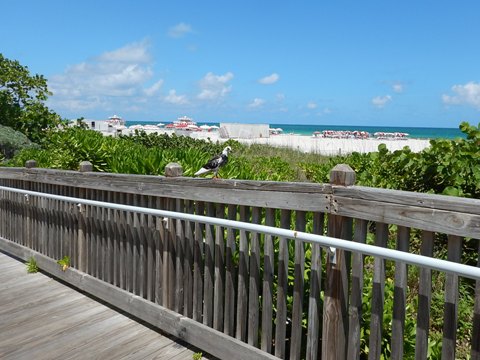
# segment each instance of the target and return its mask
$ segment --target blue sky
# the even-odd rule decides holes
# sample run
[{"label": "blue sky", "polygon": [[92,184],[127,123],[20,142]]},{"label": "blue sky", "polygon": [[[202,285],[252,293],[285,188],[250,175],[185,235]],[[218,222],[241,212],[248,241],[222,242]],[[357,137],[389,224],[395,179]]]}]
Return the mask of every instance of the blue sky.
[{"label": "blue sky", "polygon": [[104,119],[116,113],[130,121],[170,121],[185,114],[201,122],[239,122],[446,127],[457,127],[462,120],[477,125],[480,120],[480,4],[479,0],[327,1],[152,1],[95,0],[69,1],[3,0],[0,27],[0,52],[7,58],[17,60],[35,73],[44,75],[53,94],[47,104],[64,118],[84,118]]}]

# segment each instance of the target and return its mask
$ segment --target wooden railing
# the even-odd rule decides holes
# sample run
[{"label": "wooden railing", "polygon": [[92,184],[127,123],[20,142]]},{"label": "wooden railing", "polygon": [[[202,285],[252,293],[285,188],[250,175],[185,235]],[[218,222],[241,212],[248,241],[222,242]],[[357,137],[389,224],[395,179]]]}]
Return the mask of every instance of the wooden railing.
[{"label": "wooden railing", "polygon": [[[210,225],[201,222],[175,220],[128,211],[123,211],[0,191],[0,249],[25,259],[34,255],[42,269],[220,358],[360,359],[361,350],[370,359],[378,359],[386,351],[394,359],[404,358],[405,331],[407,298],[416,303],[415,359],[427,359],[432,297],[432,271],[376,258],[371,262],[363,255],[340,250],[326,251],[317,245],[286,238]],[[355,174],[348,166],[340,165],[332,170],[330,184],[291,183],[202,179],[93,173],[87,163],[79,172],[32,168],[0,168],[0,185],[50,194],[237,220],[332,236],[338,238],[432,256],[434,246],[441,246],[436,240],[446,239],[448,261],[460,262],[464,245],[480,237],[480,200],[469,199],[354,186]],[[472,322],[470,340],[457,338],[459,291],[459,275],[445,273],[442,359],[455,359],[458,343],[469,343],[471,359],[480,359],[480,280],[476,281],[474,305],[467,320]],[[393,277],[394,289],[393,314],[385,314],[385,284]],[[71,267],[64,272],[55,261],[69,255]],[[361,306],[370,307],[371,315],[366,326]],[[363,293],[370,291],[371,304],[363,304]],[[391,319],[391,334],[386,332],[385,318]],[[418,280],[408,276],[408,269],[418,272]],[[373,279],[371,288],[364,288],[364,279]],[[477,256],[480,249],[475,241]]]}]

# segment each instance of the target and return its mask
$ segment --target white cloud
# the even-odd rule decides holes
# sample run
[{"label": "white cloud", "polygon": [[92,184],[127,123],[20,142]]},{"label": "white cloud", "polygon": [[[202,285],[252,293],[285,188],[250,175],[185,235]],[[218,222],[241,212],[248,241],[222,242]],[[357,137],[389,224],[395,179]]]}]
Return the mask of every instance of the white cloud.
[{"label": "white cloud", "polygon": [[405,87],[403,83],[397,82],[392,85],[392,90],[396,93],[401,93],[403,92]]},{"label": "white cloud", "polygon": [[182,22],[168,29],[168,35],[173,38],[179,38],[184,36],[187,34],[192,32],[192,29],[190,25]]},{"label": "white cloud", "polygon": [[178,95],[176,94],[176,90],[172,89],[168,92],[170,93],[163,99],[167,102],[176,105],[182,105],[188,103],[187,97],[184,95]]},{"label": "white cloud", "polygon": [[127,63],[151,63],[151,56],[148,51],[148,45],[146,41],[142,42],[129,44],[119,49],[114,50],[110,51],[104,53],[98,57],[98,62],[101,63],[112,63],[110,62],[118,63],[122,62]]},{"label": "white cloud", "polygon": [[312,102],[307,103],[307,108],[310,109],[314,109],[318,107],[318,106],[315,102],[311,101]]},{"label": "white cloud", "polygon": [[256,98],[247,106],[250,108],[258,108],[264,105],[265,104],[265,100],[260,98]]},{"label": "white cloud", "polygon": [[389,95],[385,95],[387,96],[379,96],[375,97],[372,99],[372,103],[375,107],[380,108],[382,108],[388,103],[392,100],[392,97]]},{"label": "white cloud", "polygon": [[[48,85],[53,94],[48,103],[57,110],[65,110],[74,112],[84,109],[100,108],[99,104],[103,105],[103,109],[114,107],[104,105],[113,103],[124,97],[130,98],[144,93],[144,84],[152,78],[153,72],[150,66],[152,60],[148,50],[148,45],[145,41],[126,45],[119,49],[103,53],[99,56],[69,67],[62,73],[51,77]],[[155,89],[149,88],[146,93]]]},{"label": "white cloud", "polygon": [[279,79],[280,78],[278,74],[276,73],[272,73],[271,75],[263,77],[257,81],[261,84],[268,85],[276,83]]},{"label": "white cloud", "polygon": [[216,75],[211,72],[209,72],[200,80],[199,85],[201,90],[197,97],[202,100],[217,100],[224,97],[231,91],[232,87],[229,83],[234,77],[233,73],[228,72],[223,75]]},{"label": "white cloud", "polygon": [[446,94],[442,95],[442,99],[445,104],[452,105],[460,105],[464,104],[467,105],[472,106],[480,110],[480,83],[472,82],[462,85],[456,85],[452,86],[451,90],[456,94],[452,96]]},{"label": "white cloud", "polygon": [[144,89],[144,93],[148,96],[152,96],[158,93],[164,82],[164,80],[160,79],[160,80],[156,82],[151,86],[147,88]]}]

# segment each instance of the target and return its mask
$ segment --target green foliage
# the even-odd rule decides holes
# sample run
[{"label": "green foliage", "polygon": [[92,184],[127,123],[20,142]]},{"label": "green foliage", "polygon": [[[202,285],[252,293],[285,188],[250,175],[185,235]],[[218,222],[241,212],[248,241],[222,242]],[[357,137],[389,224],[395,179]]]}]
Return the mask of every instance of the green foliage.
[{"label": "green foliage", "polygon": [[196,352],[198,353],[194,353],[192,356],[192,359],[195,360],[201,360],[203,355],[202,352]]},{"label": "green foliage", "polygon": [[39,270],[39,268],[36,261],[34,257],[30,257],[26,263],[27,271],[29,273],[37,273]]},{"label": "green foliage", "polygon": [[37,142],[45,136],[47,129],[56,127],[60,122],[60,117],[46,107],[44,103],[50,94],[47,87],[47,81],[42,75],[31,75],[27,67],[23,66],[17,61],[7,59],[0,53],[0,125],[8,126],[23,133],[33,142]]},{"label": "green foliage", "polygon": [[302,163],[301,165],[308,179],[317,182],[327,182],[329,172],[335,164],[342,163],[348,164],[355,170],[357,178],[356,184],[360,185],[411,191],[424,192],[476,198],[480,198],[480,125],[475,127],[463,122],[460,126],[460,130],[467,135],[466,139],[436,139],[430,141],[430,147],[416,154],[407,147],[390,153],[385,145],[381,144],[376,152],[366,154],[354,153],[345,157],[334,157],[324,164],[316,164]]},{"label": "green foliage", "polygon": [[31,147],[33,144],[25,135],[20,132],[13,130],[12,128],[0,125],[0,153],[2,154],[2,158],[8,159],[11,158],[18,152],[22,149]]},{"label": "green foliage", "polygon": [[68,256],[64,256],[63,258],[57,261],[57,262],[61,267],[62,271],[66,271],[66,269],[70,267],[70,257]]}]

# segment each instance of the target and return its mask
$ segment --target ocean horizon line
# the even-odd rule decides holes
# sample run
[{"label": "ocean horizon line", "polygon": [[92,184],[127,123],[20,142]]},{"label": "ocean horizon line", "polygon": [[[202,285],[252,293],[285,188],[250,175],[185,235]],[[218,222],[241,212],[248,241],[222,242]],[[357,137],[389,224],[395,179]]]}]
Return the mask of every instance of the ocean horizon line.
[{"label": "ocean horizon line", "polygon": [[[314,132],[327,130],[350,131],[366,131],[372,135],[376,132],[394,132],[407,133],[409,138],[430,139],[447,139],[466,138],[465,134],[461,132],[459,128],[427,127],[396,126],[370,125],[342,125],[308,124],[266,123],[248,123],[224,121],[220,122],[197,121],[198,125],[206,124],[210,126],[215,125],[219,126],[222,123],[234,123],[248,125],[268,124],[272,128],[276,129],[280,128],[283,134],[293,134],[307,136],[312,136]],[[138,121],[126,120],[126,126],[139,125],[157,124],[161,122],[150,120]],[[167,124],[169,122],[162,122]]]}]

